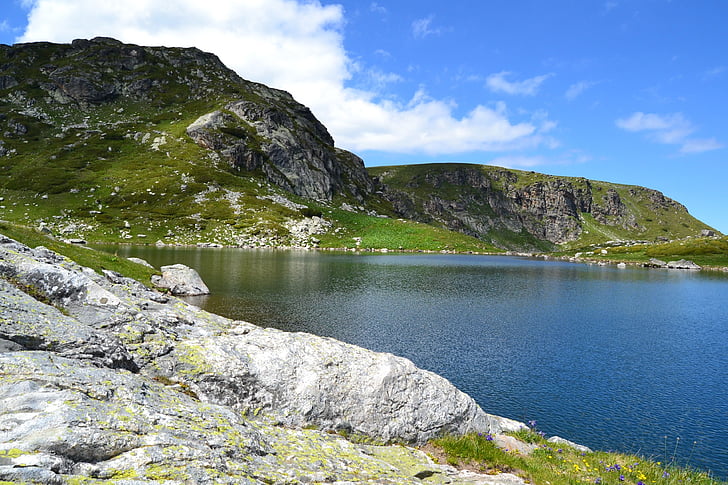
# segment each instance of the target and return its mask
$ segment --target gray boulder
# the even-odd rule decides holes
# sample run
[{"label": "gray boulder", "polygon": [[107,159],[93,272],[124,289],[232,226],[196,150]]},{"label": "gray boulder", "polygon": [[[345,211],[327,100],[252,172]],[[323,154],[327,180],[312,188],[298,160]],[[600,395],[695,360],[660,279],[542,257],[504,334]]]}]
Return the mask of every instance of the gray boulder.
[{"label": "gray boulder", "polygon": [[178,344],[173,352],[156,360],[155,368],[169,376],[181,375],[202,399],[234,407],[243,412],[265,412],[288,426],[314,426],[370,436],[386,442],[399,441],[421,444],[434,437],[449,433],[460,434],[472,431],[494,433],[519,430],[525,427],[522,423],[487,414],[468,396],[455,388],[449,381],[433,373],[419,369],[409,360],[384,353],[377,353],[331,339],[302,333],[292,333],[243,325],[229,331],[227,335],[187,340]]},{"label": "gray boulder", "polygon": [[162,275],[154,275],[151,282],[157,287],[169,289],[172,294],[178,296],[191,296],[206,295],[210,293],[209,289],[199,275],[196,270],[181,264],[160,267]]},{"label": "gray boulder", "polygon": [[135,263],[140,264],[149,268],[156,269],[156,268],[144,259],[140,258],[133,257],[129,257],[128,260]]},{"label": "gray boulder", "polygon": [[691,261],[683,259],[676,261],[671,261],[666,264],[667,268],[674,269],[678,269],[699,270],[703,268]]}]

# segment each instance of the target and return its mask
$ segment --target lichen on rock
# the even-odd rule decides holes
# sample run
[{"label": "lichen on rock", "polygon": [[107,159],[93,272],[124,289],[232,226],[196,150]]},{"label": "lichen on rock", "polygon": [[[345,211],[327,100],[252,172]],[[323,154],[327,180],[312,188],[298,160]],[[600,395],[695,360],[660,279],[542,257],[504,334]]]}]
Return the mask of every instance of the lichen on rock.
[{"label": "lichen on rock", "polygon": [[[0,235],[0,480],[34,483],[296,483],[353,481],[419,484],[425,474],[432,483],[475,483],[409,447],[374,447],[364,442],[418,444],[443,433],[496,432],[523,427],[521,423],[486,414],[474,401],[443,378],[415,367],[410,361],[388,354],[376,353],[327,338],[268,329],[210,314],[171,296],[164,295],[111,271],[96,274],[44,248],[32,249]],[[341,436],[355,436],[362,439],[350,442]]]}]

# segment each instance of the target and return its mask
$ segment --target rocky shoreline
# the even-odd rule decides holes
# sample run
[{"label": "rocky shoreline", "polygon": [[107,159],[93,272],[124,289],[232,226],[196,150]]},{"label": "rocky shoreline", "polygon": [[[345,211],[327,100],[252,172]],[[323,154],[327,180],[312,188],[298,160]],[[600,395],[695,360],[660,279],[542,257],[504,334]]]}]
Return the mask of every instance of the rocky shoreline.
[{"label": "rocky shoreline", "polygon": [[495,477],[474,475],[435,463],[414,447],[440,435],[479,432],[497,435],[526,427],[521,423],[486,413],[469,397],[440,376],[417,368],[408,360],[308,334],[283,332],[217,316],[106,269],[101,275],[43,247],[32,249],[0,234],[0,480],[34,483],[349,483],[353,482],[421,483],[424,475],[429,483],[518,483],[518,477],[506,474]]}]

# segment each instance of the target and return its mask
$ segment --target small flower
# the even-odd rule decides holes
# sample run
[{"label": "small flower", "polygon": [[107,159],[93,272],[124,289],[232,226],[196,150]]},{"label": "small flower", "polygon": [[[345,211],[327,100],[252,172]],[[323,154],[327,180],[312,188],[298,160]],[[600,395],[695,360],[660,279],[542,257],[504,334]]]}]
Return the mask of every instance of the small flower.
[{"label": "small flower", "polygon": [[557,451],[557,453],[563,453],[563,449],[559,448]]},{"label": "small flower", "polygon": [[620,475],[619,480],[619,481],[623,481],[625,480],[625,476],[624,475]]},{"label": "small flower", "polygon": [[537,423],[536,420],[531,420],[529,421],[528,422],[528,426],[532,428],[535,428]]},{"label": "small flower", "polygon": [[670,474],[666,471],[664,471],[662,476],[664,477],[662,478],[666,478],[670,476]]},{"label": "small flower", "polygon": [[493,435],[489,433],[485,437],[486,441],[493,441],[494,439]]},{"label": "small flower", "polygon": [[636,485],[645,485],[643,481],[638,481]]},{"label": "small flower", "polygon": [[597,477],[594,482],[597,485],[601,484],[602,482],[602,481],[601,477]]}]

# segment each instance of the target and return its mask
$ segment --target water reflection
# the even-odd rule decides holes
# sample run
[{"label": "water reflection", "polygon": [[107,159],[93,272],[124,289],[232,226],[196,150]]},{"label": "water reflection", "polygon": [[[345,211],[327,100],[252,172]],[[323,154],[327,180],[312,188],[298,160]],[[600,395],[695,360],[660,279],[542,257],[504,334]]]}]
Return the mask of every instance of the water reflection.
[{"label": "water reflection", "polygon": [[373,349],[405,356],[420,366],[445,376],[490,412],[521,420],[536,419],[547,434],[557,434],[596,448],[638,452],[662,457],[665,437],[681,437],[683,443],[698,442],[691,461],[696,465],[712,469],[719,477],[728,477],[728,421],[728,304],[728,279],[722,275],[681,271],[626,269],[514,258],[455,255],[383,255],[297,251],[121,247],[119,255],[143,257],[156,266],[180,262],[197,268],[213,294],[190,300],[208,310],[261,325],[325,335]]}]

